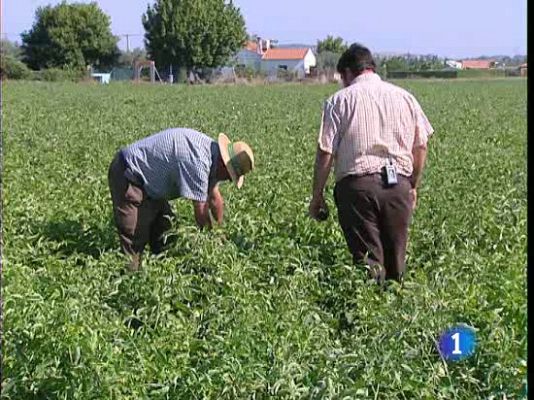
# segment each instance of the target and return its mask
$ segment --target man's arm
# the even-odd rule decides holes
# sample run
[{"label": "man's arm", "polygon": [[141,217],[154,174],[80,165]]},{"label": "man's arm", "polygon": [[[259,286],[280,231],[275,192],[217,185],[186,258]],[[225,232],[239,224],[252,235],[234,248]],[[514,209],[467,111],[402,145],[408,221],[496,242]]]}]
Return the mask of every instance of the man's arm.
[{"label": "man's arm", "polygon": [[319,212],[321,209],[328,210],[324,198],[324,190],[331,168],[333,160],[332,154],[325,152],[318,146],[316,154],[314,171],[313,184],[312,199],[310,203],[309,210],[310,216],[315,219],[319,219]]},{"label": "man's arm", "polygon": [[[420,185],[425,164],[426,160],[427,152],[426,141],[421,142],[414,144],[412,149],[413,163],[413,170],[411,184],[412,188],[410,192],[411,195],[412,209],[415,209],[417,202],[417,189]],[[416,128],[416,138],[420,133],[419,128]]]},{"label": "man's arm", "polygon": [[412,189],[417,189],[421,182],[424,167],[426,162],[427,150],[426,146],[417,146],[412,149],[413,161]]},{"label": "man's arm", "polygon": [[218,224],[222,224],[223,220],[224,207],[224,203],[223,198],[219,190],[218,186],[214,186],[209,196],[209,207],[212,215],[214,219]]}]

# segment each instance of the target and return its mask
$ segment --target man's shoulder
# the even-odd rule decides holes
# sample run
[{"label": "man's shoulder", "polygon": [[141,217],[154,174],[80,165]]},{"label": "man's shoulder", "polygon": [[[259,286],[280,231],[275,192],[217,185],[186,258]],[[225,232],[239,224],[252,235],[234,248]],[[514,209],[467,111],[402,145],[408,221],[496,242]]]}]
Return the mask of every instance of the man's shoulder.
[{"label": "man's shoulder", "polygon": [[342,88],[338,90],[329,97],[327,98],[326,102],[332,105],[338,105],[342,102],[348,98],[353,96],[354,94],[354,90],[351,86],[347,86],[349,87]]},{"label": "man's shoulder", "polygon": [[415,99],[414,95],[406,89],[402,87],[387,81],[382,81],[382,83],[387,90],[409,99]]}]

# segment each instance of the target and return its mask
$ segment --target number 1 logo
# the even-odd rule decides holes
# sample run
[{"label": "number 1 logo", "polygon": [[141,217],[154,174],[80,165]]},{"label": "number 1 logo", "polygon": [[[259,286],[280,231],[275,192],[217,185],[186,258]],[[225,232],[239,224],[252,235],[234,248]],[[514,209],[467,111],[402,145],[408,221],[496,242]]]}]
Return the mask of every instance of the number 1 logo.
[{"label": "number 1 logo", "polygon": [[453,355],[461,355],[462,353],[462,351],[460,349],[460,333],[458,332],[451,336],[454,341],[454,349],[452,352]]},{"label": "number 1 logo", "polygon": [[469,357],[473,354],[476,346],[476,336],[474,328],[464,324],[459,324],[448,329],[441,334],[438,341],[438,351],[443,358],[450,361],[460,361]]}]

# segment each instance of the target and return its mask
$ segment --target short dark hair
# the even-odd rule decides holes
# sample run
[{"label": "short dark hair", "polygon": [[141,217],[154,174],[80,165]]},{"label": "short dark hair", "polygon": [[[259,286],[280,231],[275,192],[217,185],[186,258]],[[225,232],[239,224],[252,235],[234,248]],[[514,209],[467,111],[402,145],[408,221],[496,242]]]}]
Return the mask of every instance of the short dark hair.
[{"label": "short dark hair", "polygon": [[366,47],[358,43],[353,43],[341,56],[337,65],[337,71],[341,74],[343,74],[347,68],[356,75],[361,74],[364,70],[369,69],[376,71],[376,64],[370,50]]}]

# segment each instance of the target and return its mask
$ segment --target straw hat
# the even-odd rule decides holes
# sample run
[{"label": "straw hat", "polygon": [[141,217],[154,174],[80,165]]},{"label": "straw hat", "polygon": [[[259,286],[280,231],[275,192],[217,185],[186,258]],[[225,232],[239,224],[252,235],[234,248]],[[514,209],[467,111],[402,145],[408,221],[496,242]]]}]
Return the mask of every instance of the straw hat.
[{"label": "straw hat", "polygon": [[220,133],[218,139],[218,143],[222,159],[227,169],[232,180],[237,186],[239,189],[243,185],[244,175],[254,168],[254,159],[252,150],[246,143],[238,141],[232,144],[227,136],[223,133]]}]

